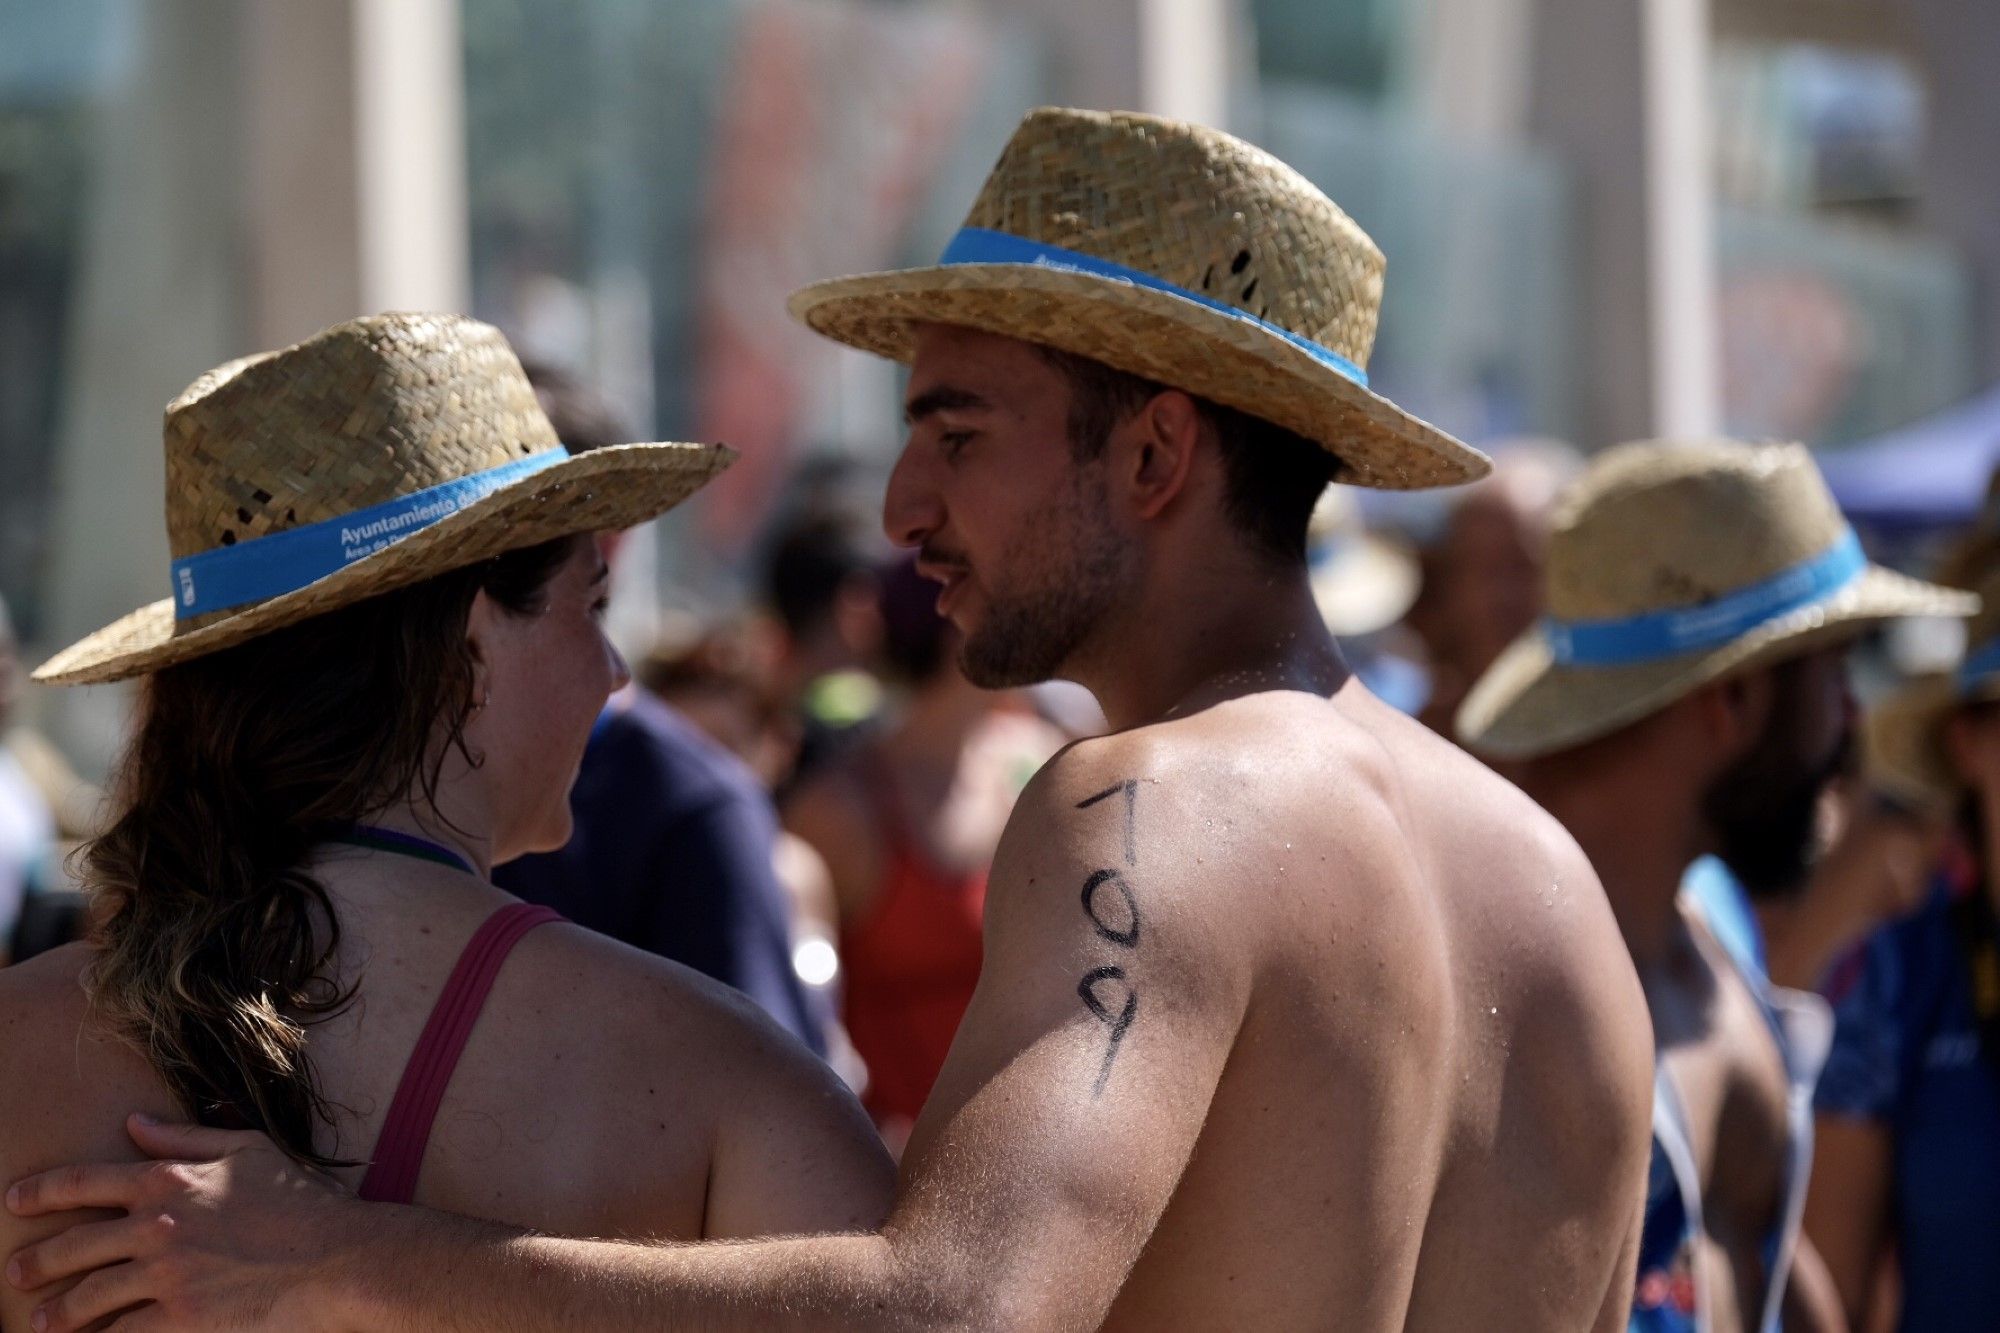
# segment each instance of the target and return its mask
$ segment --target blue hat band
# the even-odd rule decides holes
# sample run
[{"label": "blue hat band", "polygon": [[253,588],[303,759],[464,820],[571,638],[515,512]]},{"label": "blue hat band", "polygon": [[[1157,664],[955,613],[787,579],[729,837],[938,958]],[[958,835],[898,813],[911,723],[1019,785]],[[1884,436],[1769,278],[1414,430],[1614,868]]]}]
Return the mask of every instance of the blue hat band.
[{"label": "blue hat band", "polygon": [[1581,621],[1544,620],[1541,626],[1556,664],[1564,666],[1609,667],[1652,663],[1724,645],[1773,620],[1823,602],[1858,579],[1867,570],[1867,559],[1854,532],[1849,528],[1828,551],[1704,604],[1621,618]]},{"label": "blue hat band", "polygon": [[206,551],[171,562],[172,590],[176,619],[184,620],[229,610],[294,592],[430,526],[507,485],[568,459],[568,451],[559,446],[334,518]]},{"label": "blue hat band", "polygon": [[1136,286],[1177,296],[1275,335],[1360,386],[1368,386],[1367,374],[1354,362],[1312,340],[1214,298],[1180,286],[1145,271],[1058,246],[1041,243],[991,229],[965,227],[949,243],[938,261],[942,265],[985,264],[1016,264],[1080,273],[1127,282]]},{"label": "blue hat band", "polygon": [[2000,638],[1994,638],[1970,652],[1956,673],[1957,686],[1962,693],[1968,693],[1983,682],[1986,678],[2000,673]]}]

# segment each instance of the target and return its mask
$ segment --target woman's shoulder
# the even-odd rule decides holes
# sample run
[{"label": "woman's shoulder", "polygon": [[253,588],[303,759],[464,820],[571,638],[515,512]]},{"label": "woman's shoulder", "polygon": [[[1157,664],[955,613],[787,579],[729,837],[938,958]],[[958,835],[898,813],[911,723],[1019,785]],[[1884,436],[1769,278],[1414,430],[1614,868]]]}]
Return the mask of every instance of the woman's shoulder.
[{"label": "woman's shoulder", "polygon": [[12,1177],[69,1161],[137,1154],[122,1130],[126,1114],[137,1111],[177,1117],[175,1102],[135,1049],[94,1019],[84,982],[93,953],[87,945],[71,944],[0,970],[0,1064],[8,1073],[0,1082],[0,1173]]},{"label": "woman's shoulder", "polygon": [[507,970],[508,1002],[523,1011],[510,1016],[509,1030],[520,1034],[524,1021],[552,1046],[589,1044],[608,1062],[639,1060],[650,1070],[683,1063],[709,1081],[727,1076],[738,1088],[794,1077],[799,1067],[824,1068],[824,1064],[743,993],[694,970],[568,922],[556,922],[528,934]]},{"label": "woman's shoulder", "polygon": [[[0,1186],[29,1174],[72,1163],[138,1160],[141,1155],[124,1131],[125,1117],[135,1111],[170,1118],[181,1118],[171,1098],[132,1048],[94,1025],[83,983],[93,951],[74,943],[0,970],[0,1120]],[[77,1214],[21,1220],[0,1210],[0,1253],[7,1253],[66,1228]],[[24,1327],[31,1298],[0,1286],[0,1327]],[[46,1290],[31,1299],[47,1299]]]},{"label": "woman's shoulder", "polygon": [[[807,1153],[834,1168],[866,1155],[853,1130],[861,1111],[827,1066],[741,994],[686,968],[567,923],[551,923],[529,932],[501,972],[489,1000],[489,1015],[473,1032],[424,1171],[431,1202],[492,1216],[558,1231],[695,1238],[712,1225],[717,1173],[750,1128],[781,1122]],[[499,1146],[495,1130],[522,1133],[510,1170],[533,1184],[511,1202],[497,1198],[491,1161]]]},{"label": "woman's shoulder", "polygon": [[66,1080],[76,1075],[73,1066],[96,1062],[92,1054],[100,1044],[116,1042],[106,1033],[90,1031],[90,1005],[85,985],[93,950],[87,944],[73,943],[39,954],[27,961],[0,969],[0,1047],[10,1078],[0,1081],[16,1088],[32,1079],[18,1075],[62,1075]]}]

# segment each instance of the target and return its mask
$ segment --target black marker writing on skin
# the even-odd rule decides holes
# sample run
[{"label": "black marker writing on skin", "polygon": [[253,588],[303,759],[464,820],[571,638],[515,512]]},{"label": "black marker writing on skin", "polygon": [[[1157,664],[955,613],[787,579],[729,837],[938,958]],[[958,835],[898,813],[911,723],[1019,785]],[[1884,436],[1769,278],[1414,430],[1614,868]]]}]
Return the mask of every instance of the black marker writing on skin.
[{"label": "black marker writing on skin", "polygon": [[[1110,1029],[1106,1048],[1093,1091],[1093,1097],[1101,1095],[1108,1081],[1119,1046],[1131,1025],[1138,1006],[1138,995],[1122,967],[1104,966],[1090,970],[1080,981],[1077,988],[1078,994],[1086,1008],[1100,1021],[1106,1023]],[[1122,1006],[1116,1013],[1099,992],[1099,986],[1116,983],[1111,989],[1123,988],[1124,996]]]},{"label": "black marker writing on skin", "polygon": [[[1084,884],[1081,896],[1083,908],[1097,934],[1109,942],[1125,948],[1137,948],[1140,931],[1140,916],[1135,896],[1124,876],[1116,869],[1103,869],[1093,873]],[[1117,898],[1122,901],[1122,911],[1112,907],[1108,921],[1099,900],[1100,892],[1108,886],[1115,889]]]},{"label": "black marker writing on skin", "polygon": [[1125,780],[1078,803],[1076,809],[1087,809],[1115,794],[1123,793],[1124,799],[1124,857],[1127,867],[1136,866],[1136,826],[1135,817],[1136,797],[1139,785],[1138,780]]},{"label": "black marker writing on skin", "polygon": [[[1108,1082],[1119,1048],[1135,1017],[1139,1001],[1138,990],[1122,966],[1099,966],[1088,971],[1078,983],[1077,992],[1087,1010],[1109,1028],[1106,1047],[1092,1096],[1100,1096]],[[1141,916],[1134,889],[1120,870],[1109,868],[1093,871],[1081,888],[1081,905],[1097,936],[1122,949],[1137,950],[1141,931]],[[1078,809],[1087,809],[1122,792],[1124,812],[1124,862],[1128,868],[1136,866],[1136,798],[1139,781],[1126,779],[1076,804]]]}]

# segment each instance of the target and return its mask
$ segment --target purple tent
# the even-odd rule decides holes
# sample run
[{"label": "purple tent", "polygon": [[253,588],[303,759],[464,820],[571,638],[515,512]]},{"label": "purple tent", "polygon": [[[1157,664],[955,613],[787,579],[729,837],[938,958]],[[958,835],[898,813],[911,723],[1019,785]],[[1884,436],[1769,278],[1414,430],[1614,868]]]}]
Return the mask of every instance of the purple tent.
[{"label": "purple tent", "polygon": [[1906,427],[1849,447],[1821,450],[1818,460],[1840,505],[1854,520],[1884,530],[1910,530],[1954,526],[1972,521],[1981,510],[1989,479],[2000,462],[2000,385],[1980,395]]}]

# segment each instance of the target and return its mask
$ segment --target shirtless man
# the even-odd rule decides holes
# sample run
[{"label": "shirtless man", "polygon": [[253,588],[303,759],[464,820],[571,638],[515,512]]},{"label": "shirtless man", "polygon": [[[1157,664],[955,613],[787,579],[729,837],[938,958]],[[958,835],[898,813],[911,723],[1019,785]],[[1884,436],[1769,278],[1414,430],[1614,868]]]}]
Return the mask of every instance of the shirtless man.
[{"label": "shirtless man", "polygon": [[1599,874],[1646,989],[1660,1061],[1655,1155],[1632,1327],[1642,1331],[1775,1329],[1837,1329],[1843,1325],[1823,1270],[1797,1236],[1811,1153],[1810,1096],[1831,1033],[1823,1002],[1769,985],[1754,941],[1758,926],[1735,891],[1712,908],[1681,887],[1690,862],[1715,853],[1754,898],[1798,890],[1810,871],[1820,790],[1842,767],[1854,717],[1843,666],[1846,642],[1894,615],[1963,613],[1969,600],[1869,566],[1804,448],[1698,442],[1628,445],[1603,454],[1557,506],[1549,552],[1549,619],[1518,640],[1481,677],[1458,716],[1459,734],[1478,751],[1519,762],[1522,785],[1576,837]]},{"label": "shirtless man", "polygon": [[[9,1196],[25,1212],[95,1203],[128,1209],[137,1222],[81,1226],[16,1258],[35,1276],[127,1261],[148,1328],[521,1329],[645,1327],[868,1329],[1621,1329],[1626,1319],[1646,1161],[1651,1061],[1643,998],[1596,879],[1573,842],[1523,796],[1353,682],[1314,607],[1303,553],[1307,518],[1326,479],[1417,485],[1478,474],[1478,456],[1394,409],[1359,384],[1379,298],[1380,255],[1346,217],[1282,164],[1221,134],[1149,118],[1044,110],[1025,121],[940,268],[821,284],[793,302],[815,328],[912,357],[909,439],[885,497],[886,526],[941,584],[969,676],[996,687],[1063,675],[1093,688],[1114,731],[1063,750],[1024,792],[991,871],[984,971],[949,1058],[908,1145],[894,1214],[880,1231],[713,1246],[636,1246],[558,1239],[411,1209],[370,1207],[302,1186],[256,1138],[217,1131],[141,1132],[155,1153],[221,1160],[161,1168],[89,1167],[39,1176]],[[77,1329],[105,1310],[78,1301],[53,1310],[48,1329]]]}]

